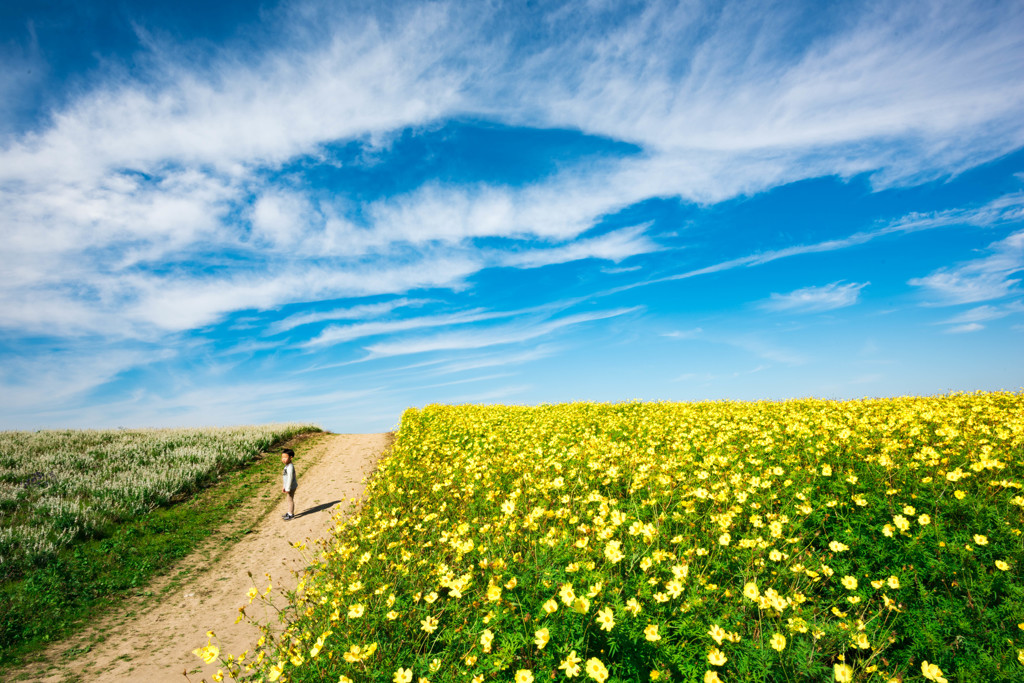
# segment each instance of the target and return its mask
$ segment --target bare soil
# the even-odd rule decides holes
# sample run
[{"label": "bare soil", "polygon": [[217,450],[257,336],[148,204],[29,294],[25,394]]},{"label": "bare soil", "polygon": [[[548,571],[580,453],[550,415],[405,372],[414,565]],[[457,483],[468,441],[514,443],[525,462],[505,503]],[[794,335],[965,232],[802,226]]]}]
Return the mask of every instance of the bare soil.
[{"label": "bare soil", "polygon": [[[281,518],[287,507],[277,479],[266,484],[280,498],[277,509],[236,535],[237,542],[226,546],[223,533],[217,542],[203,546],[149,586],[145,596],[126,600],[124,605],[70,639],[50,646],[37,661],[21,671],[7,671],[11,679],[52,682],[83,681],[143,681],[147,683],[180,683],[210,680],[219,664],[206,665],[191,652],[207,643],[206,631],[213,631],[222,654],[238,654],[252,648],[260,632],[248,621],[236,622],[239,607],[246,605],[247,613],[263,623],[276,623],[276,611],[256,601],[250,606],[246,591],[255,585],[262,593],[272,575],[274,608],[285,605],[284,591],[295,589],[297,573],[312,562],[316,539],[325,537],[334,523],[331,516],[362,497],[364,480],[375,468],[378,458],[390,444],[390,434],[360,434],[352,435],[325,435],[295,460],[299,483],[295,498],[295,518],[287,522]],[[245,513],[233,516],[235,526]],[[305,544],[307,550],[296,549],[295,544]]]}]

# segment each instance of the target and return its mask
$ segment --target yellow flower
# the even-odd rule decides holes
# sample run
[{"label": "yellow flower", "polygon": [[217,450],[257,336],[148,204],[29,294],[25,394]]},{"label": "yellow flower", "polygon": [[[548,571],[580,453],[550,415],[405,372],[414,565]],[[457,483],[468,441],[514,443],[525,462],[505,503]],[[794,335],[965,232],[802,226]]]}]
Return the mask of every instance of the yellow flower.
[{"label": "yellow flower", "polygon": [[756,600],[759,596],[759,591],[755,583],[751,582],[747,582],[744,586],[743,593],[745,597],[751,600]]},{"label": "yellow flower", "polygon": [[397,619],[400,615],[397,611],[392,610],[387,613],[386,616],[389,620],[393,620]]},{"label": "yellow flower", "polygon": [[611,631],[615,624],[613,610],[609,607],[608,607],[598,612],[598,616],[596,620],[600,625],[601,630],[607,631]]},{"label": "yellow flower", "polygon": [[893,521],[897,528],[902,532],[906,532],[909,528],[909,522],[905,516],[901,515],[897,515],[893,517]]},{"label": "yellow flower", "polygon": [[609,673],[604,664],[598,658],[589,658],[586,663],[586,672],[588,676],[599,683],[603,683],[607,680]]},{"label": "yellow flower", "polygon": [[219,669],[215,674],[213,674],[212,678],[215,683],[220,683],[223,679],[223,671]]},{"label": "yellow flower", "polygon": [[892,575],[887,579],[887,583],[890,588],[894,590],[900,588],[900,583],[898,577],[894,575]]},{"label": "yellow flower", "polygon": [[661,679],[661,672],[655,669],[650,671],[649,677],[651,681],[657,681]]},{"label": "yellow flower", "polygon": [[642,610],[640,603],[634,598],[630,598],[626,603],[625,610],[630,613],[634,616],[638,615]]},{"label": "yellow flower", "polygon": [[534,678],[531,671],[526,669],[521,669],[516,672],[515,677],[515,683],[533,683]]},{"label": "yellow flower", "polygon": [[718,540],[718,543],[723,546],[728,546],[731,541],[731,536],[728,532],[724,532],[726,533],[721,534]]},{"label": "yellow flower", "polygon": [[715,640],[716,644],[720,645],[727,635],[726,631],[716,624],[711,626],[711,628],[708,633],[711,637]]},{"label": "yellow flower", "polygon": [[703,679],[704,683],[723,683],[717,672],[712,670],[706,671]]},{"label": "yellow flower", "polygon": [[858,586],[858,582],[856,578],[849,575],[847,575],[842,578],[841,582],[843,586],[849,590],[855,590]]},{"label": "yellow flower", "polygon": [[548,599],[543,605],[543,609],[548,615],[553,613],[558,610],[558,605],[556,601],[552,599]]},{"label": "yellow flower", "polygon": [[492,645],[494,636],[490,629],[486,629],[481,635],[480,642],[482,646],[485,653],[490,653]]},{"label": "yellow flower", "polygon": [[786,639],[784,635],[776,633],[772,637],[770,643],[771,647],[777,651],[780,652],[785,648],[786,644]]},{"label": "yellow flower", "polygon": [[560,663],[559,668],[564,670],[567,677],[571,678],[577,676],[581,671],[579,664],[582,660],[577,654],[575,650],[572,650],[568,656]]},{"label": "yellow flower", "polygon": [[399,667],[393,677],[393,683],[411,683],[413,677],[412,668],[404,668]]},{"label": "yellow flower", "polygon": [[624,558],[624,554],[621,551],[621,542],[616,540],[611,541],[605,546],[604,553],[607,559],[614,564],[619,562]]},{"label": "yellow flower", "polygon": [[589,611],[590,603],[589,599],[581,597],[577,597],[572,606],[572,610],[576,612],[581,614],[585,614]]},{"label": "yellow flower", "polygon": [[854,646],[860,649],[868,649],[870,645],[869,641],[865,633],[859,632],[853,637],[852,642]]},{"label": "yellow flower", "polygon": [[846,664],[834,664],[834,678],[837,683],[850,683],[853,679],[853,671],[852,667]]},{"label": "yellow flower", "polygon": [[571,584],[562,584],[559,591],[559,597],[566,606],[572,606],[573,602],[575,601],[576,597]]},{"label": "yellow flower", "polygon": [[285,663],[282,659],[276,665],[271,667],[268,673],[268,680],[272,683],[278,680],[282,674],[284,669]]},{"label": "yellow flower", "polygon": [[543,628],[535,631],[535,643],[538,649],[542,650],[546,646],[550,639],[549,628]]},{"label": "yellow flower", "polygon": [[975,534],[973,537],[974,542],[979,546],[984,546],[988,544],[988,540],[986,536],[978,534]]},{"label": "yellow flower", "polygon": [[354,681],[350,678],[344,675],[341,675],[338,680],[338,683],[354,683]]},{"label": "yellow flower", "polygon": [[193,650],[193,654],[194,654],[208,664],[212,663],[216,659],[219,654],[219,649],[217,645],[208,644],[207,646]]},{"label": "yellow flower", "polygon": [[364,613],[364,606],[361,604],[356,604],[349,607],[348,613],[348,617],[351,619],[360,618]]},{"label": "yellow flower", "polygon": [[918,523],[923,526],[930,524],[931,520],[930,516],[927,514],[923,514],[918,517]]},{"label": "yellow flower", "polygon": [[936,664],[930,664],[927,660],[923,660],[921,668],[924,677],[937,683],[948,683],[948,679],[944,678],[941,670]]},{"label": "yellow flower", "polygon": [[657,624],[651,624],[646,627],[644,631],[646,640],[653,642],[660,640],[661,636],[658,632],[658,628],[659,628]]},{"label": "yellow flower", "polygon": [[719,648],[712,648],[707,656],[708,660],[712,665],[721,666],[727,662],[727,657]]},{"label": "yellow flower", "polygon": [[1024,649],[1022,649],[1017,651],[1017,657],[1018,661],[1022,664],[1024,664]]},{"label": "yellow flower", "polygon": [[433,633],[437,628],[440,622],[434,617],[428,615],[425,619],[421,620],[421,629],[428,633]]},{"label": "yellow flower", "polygon": [[999,570],[1004,571],[1008,571],[1010,567],[1005,561],[1000,560],[996,560],[995,565]]},{"label": "yellow flower", "polygon": [[843,543],[836,541],[831,541],[829,544],[829,548],[834,552],[842,552],[848,550],[849,546]]},{"label": "yellow flower", "polygon": [[966,497],[966,493],[961,490],[958,490],[954,491],[954,496],[955,496],[957,500],[962,500]]}]

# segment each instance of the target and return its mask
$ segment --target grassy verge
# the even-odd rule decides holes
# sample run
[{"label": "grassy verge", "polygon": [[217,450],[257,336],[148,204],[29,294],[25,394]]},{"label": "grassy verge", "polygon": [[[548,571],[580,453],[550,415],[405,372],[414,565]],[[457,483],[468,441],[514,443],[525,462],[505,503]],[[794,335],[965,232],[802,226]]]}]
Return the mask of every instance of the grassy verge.
[{"label": "grassy verge", "polygon": [[[241,467],[224,473],[213,485],[201,490],[186,500],[159,508],[146,515],[103,530],[102,535],[62,551],[51,561],[22,578],[0,586],[0,667],[17,666],[28,657],[53,642],[67,638],[81,626],[127,596],[143,594],[152,579],[172,569],[174,565],[216,534],[223,534],[222,544],[230,545],[236,542],[255,524],[270,511],[279,498],[276,489],[268,483],[279,477],[280,460],[275,456],[286,443],[278,443],[264,455]],[[286,445],[303,451],[320,438],[319,434],[306,434],[294,438]],[[248,503],[258,498],[256,514]]]}]

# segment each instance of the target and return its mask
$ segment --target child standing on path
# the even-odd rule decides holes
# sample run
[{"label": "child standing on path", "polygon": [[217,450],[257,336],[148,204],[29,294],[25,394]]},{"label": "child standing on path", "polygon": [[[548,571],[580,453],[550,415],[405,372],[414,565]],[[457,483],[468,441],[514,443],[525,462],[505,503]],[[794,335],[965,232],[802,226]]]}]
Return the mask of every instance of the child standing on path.
[{"label": "child standing on path", "polygon": [[286,448],[282,450],[281,460],[284,465],[283,478],[283,491],[288,495],[288,511],[282,516],[286,521],[294,518],[294,494],[297,487],[297,478],[294,466],[291,461],[294,456],[294,450]]}]

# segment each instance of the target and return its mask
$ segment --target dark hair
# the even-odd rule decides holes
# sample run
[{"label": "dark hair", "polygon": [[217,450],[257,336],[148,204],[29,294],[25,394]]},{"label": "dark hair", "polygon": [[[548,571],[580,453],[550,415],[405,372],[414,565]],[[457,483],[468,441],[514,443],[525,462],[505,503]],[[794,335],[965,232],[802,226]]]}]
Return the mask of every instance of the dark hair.
[{"label": "dark hair", "polygon": [[284,448],[283,450],[282,448],[282,454],[288,455],[290,458],[294,458],[294,452],[292,449],[288,448]]}]

